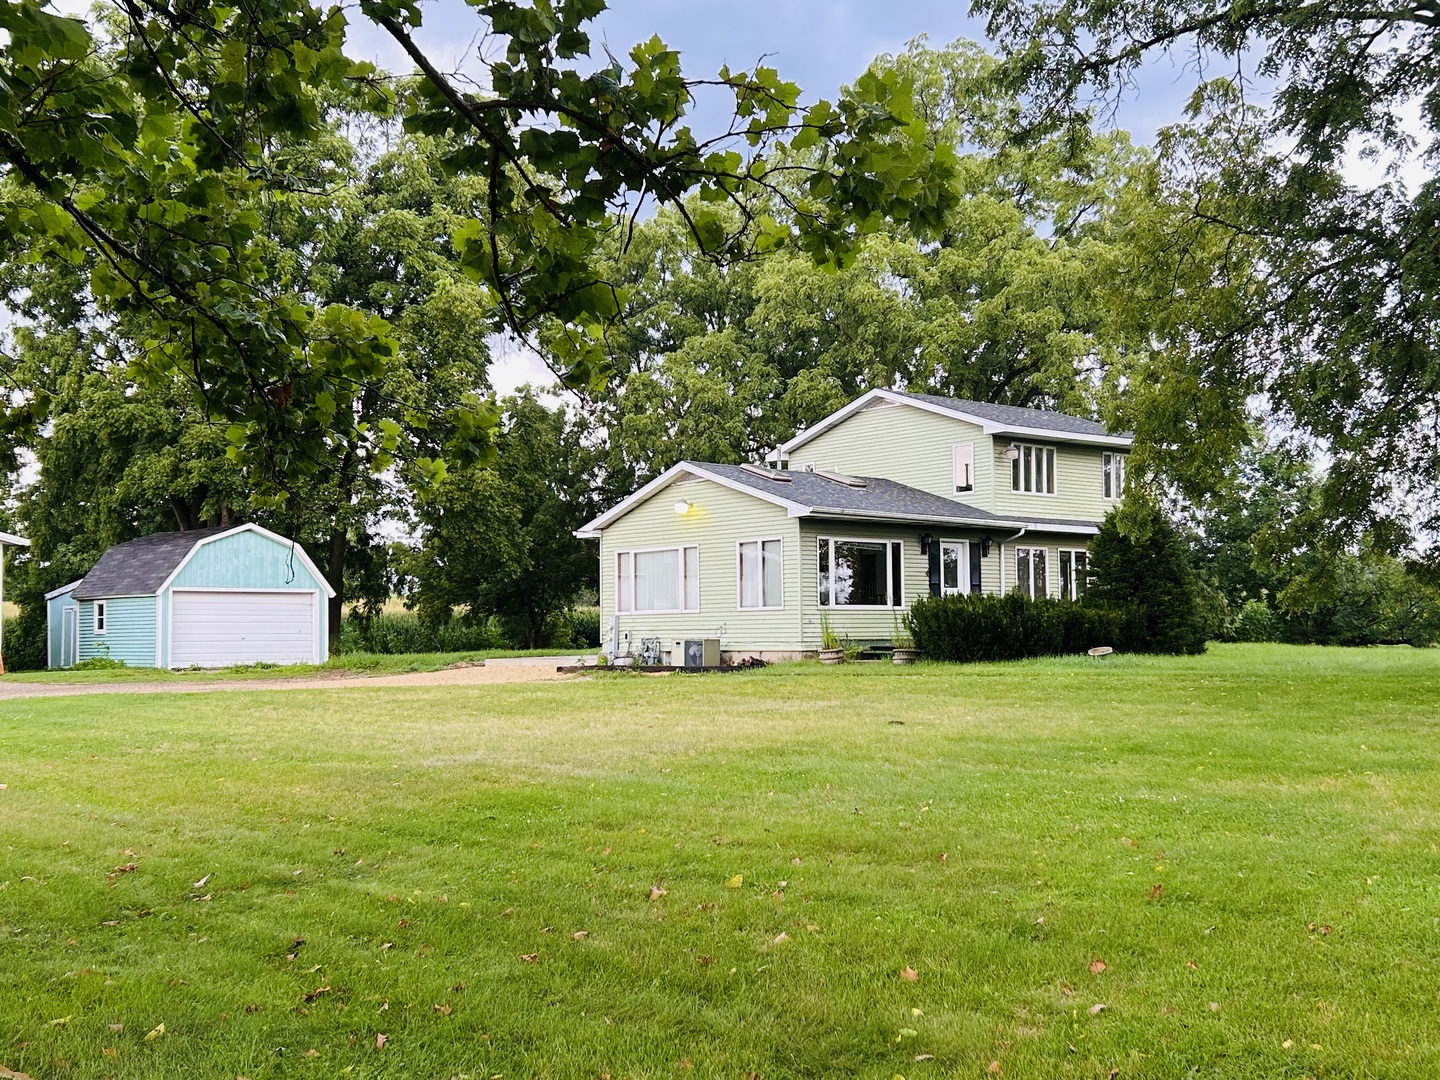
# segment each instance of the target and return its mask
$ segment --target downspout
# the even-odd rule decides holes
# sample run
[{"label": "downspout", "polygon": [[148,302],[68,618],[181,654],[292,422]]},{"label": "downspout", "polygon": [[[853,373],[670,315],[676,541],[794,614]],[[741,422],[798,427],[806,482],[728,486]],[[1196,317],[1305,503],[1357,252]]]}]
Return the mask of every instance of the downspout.
[{"label": "downspout", "polygon": [[1014,535],[999,541],[999,556],[1000,560],[999,571],[999,595],[1005,595],[1005,544],[1023,537],[1028,531],[1028,526],[1024,526]]}]

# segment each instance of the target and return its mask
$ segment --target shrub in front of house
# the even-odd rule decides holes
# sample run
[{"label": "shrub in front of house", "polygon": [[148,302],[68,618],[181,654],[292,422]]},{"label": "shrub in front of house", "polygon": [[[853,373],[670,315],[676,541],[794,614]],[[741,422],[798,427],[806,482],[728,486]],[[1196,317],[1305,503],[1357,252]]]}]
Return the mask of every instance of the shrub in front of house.
[{"label": "shrub in front of house", "polygon": [[1160,507],[1141,498],[1107,515],[1090,547],[1087,585],[1082,606],[1128,612],[1128,651],[1178,655],[1204,652],[1208,630],[1199,587],[1183,537]]},{"label": "shrub in front of house", "polygon": [[1080,653],[1101,645],[1123,650],[1129,643],[1130,614],[1056,599],[1030,600],[1016,591],[1004,596],[989,594],[956,595],[918,600],[912,607],[907,620],[916,645],[928,659],[956,662],[995,661]]}]

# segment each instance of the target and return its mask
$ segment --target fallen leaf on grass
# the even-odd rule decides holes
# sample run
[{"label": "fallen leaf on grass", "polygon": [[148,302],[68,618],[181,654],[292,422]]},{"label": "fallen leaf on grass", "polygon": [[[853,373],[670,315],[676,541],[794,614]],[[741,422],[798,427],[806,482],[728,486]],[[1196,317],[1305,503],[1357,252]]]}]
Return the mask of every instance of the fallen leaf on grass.
[{"label": "fallen leaf on grass", "polygon": [[49,1023],[50,1026],[65,1026],[73,1018],[73,1014],[68,1014],[68,1015],[50,1020]]},{"label": "fallen leaf on grass", "polygon": [[110,873],[111,876],[132,873],[138,869],[138,864],[134,862],[129,862],[113,869]]},{"label": "fallen leaf on grass", "polygon": [[920,1054],[915,1056],[914,1061],[919,1062],[933,1060],[935,1056],[932,1054]]},{"label": "fallen leaf on grass", "polygon": [[540,953],[531,953],[529,954],[522,954],[520,958],[527,963],[537,963],[540,959]]},{"label": "fallen leaf on grass", "polygon": [[207,874],[200,879],[192,884],[192,888],[197,890],[203,888],[208,882],[213,874]]},{"label": "fallen leaf on grass", "polygon": [[160,1023],[144,1036],[144,1041],[149,1042],[154,1041],[165,1034],[165,1025]]},{"label": "fallen leaf on grass", "polygon": [[906,982],[918,982],[918,971],[912,967],[908,966],[900,972],[900,978]]},{"label": "fallen leaf on grass", "polygon": [[1152,901],[1157,899],[1163,894],[1163,884],[1156,883],[1152,888],[1150,892],[1150,898]]},{"label": "fallen leaf on grass", "polygon": [[447,1016],[452,1014],[452,1006],[447,1003],[439,1003],[432,1005],[433,1012],[434,1011]]},{"label": "fallen leaf on grass", "polygon": [[993,1075],[1000,1075],[1002,1071],[1001,1066],[998,1060],[992,1060],[987,1067],[986,1072]]},{"label": "fallen leaf on grass", "polygon": [[773,939],[772,944],[782,944],[790,940],[788,933],[782,931],[782,932]]},{"label": "fallen leaf on grass", "polygon": [[1289,1049],[1293,1047],[1294,1044],[1292,1039],[1286,1039],[1281,1044],[1283,1049]]},{"label": "fallen leaf on grass", "polygon": [[208,902],[213,899],[212,894],[205,894],[204,896],[192,897],[192,901],[197,902]]},{"label": "fallen leaf on grass", "polygon": [[738,889],[744,886],[744,877],[740,873],[730,878],[726,883],[726,887],[732,889]]},{"label": "fallen leaf on grass", "polygon": [[654,885],[649,892],[649,901],[654,902],[668,894],[668,891],[658,885]]},{"label": "fallen leaf on grass", "polygon": [[581,930],[573,933],[572,936],[572,940],[579,941],[588,938],[590,931]]},{"label": "fallen leaf on grass", "polygon": [[312,1048],[306,1051],[305,1056],[311,1058],[317,1058],[321,1056],[319,1050]]},{"label": "fallen leaf on grass", "polygon": [[112,1058],[118,1056],[118,1049],[114,1047],[104,1047],[102,1051],[103,1056]]},{"label": "fallen leaf on grass", "polygon": [[312,1002],[322,995],[331,992],[331,986],[325,985],[310,991],[304,994],[304,1001],[308,1003]]},{"label": "fallen leaf on grass", "polygon": [[0,1066],[0,1080],[33,1080],[28,1074],[11,1070],[3,1066]]},{"label": "fallen leaf on grass", "polygon": [[1107,964],[1101,959],[1096,958],[1089,963],[1089,970],[1091,974],[1099,974],[1107,970]]},{"label": "fallen leaf on grass", "polygon": [[896,1038],[897,1043],[907,1038],[915,1038],[918,1034],[918,1030],[911,1028],[899,1028]]},{"label": "fallen leaf on grass", "polygon": [[382,1033],[377,1033],[375,1040],[375,1047],[377,1051],[383,1049],[388,1041],[388,1037]]},{"label": "fallen leaf on grass", "polygon": [[1191,970],[1198,970],[1198,964],[1192,960],[1186,962],[1186,967]]},{"label": "fallen leaf on grass", "polygon": [[113,1033],[122,1033],[124,1029],[123,1023],[117,1023],[113,1024],[109,1024],[108,1027],[109,1031]]},{"label": "fallen leaf on grass", "polygon": [[1094,1003],[1088,1010],[1089,1015],[1095,1016],[1101,1014],[1108,1007],[1103,1003]]}]

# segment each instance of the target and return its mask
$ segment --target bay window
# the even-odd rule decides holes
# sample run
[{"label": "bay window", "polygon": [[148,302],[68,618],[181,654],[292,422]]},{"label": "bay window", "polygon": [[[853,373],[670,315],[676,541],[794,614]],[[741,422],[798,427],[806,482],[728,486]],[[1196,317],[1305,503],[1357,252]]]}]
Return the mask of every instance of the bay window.
[{"label": "bay window", "polygon": [[900,541],[875,541],[820,538],[818,542],[818,599],[821,606],[848,607],[903,607],[903,547]]},{"label": "bay window", "polygon": [[1016,547],[1016,588],[1024,595],[1032,599],[1039,599],[1048,596],[1048,566],[1047,549],[1036,547]]},{"label": "bay window", "polygon": [[617,612],[699,612],[699,588],[698,545],[617,552],[616,607]]},{"label": "bay window", "polygon": [[778,539],[743,541],[738,544],[738,602],[741,609],[783,608],[782,571],[782,541]]},{"label": "bay window", "polygon": [[1055,494],[1055,448],[1036,445],[1022,444],[1017,447],[1019,454],[1012,462],[1012,491],[1030,493]]}]

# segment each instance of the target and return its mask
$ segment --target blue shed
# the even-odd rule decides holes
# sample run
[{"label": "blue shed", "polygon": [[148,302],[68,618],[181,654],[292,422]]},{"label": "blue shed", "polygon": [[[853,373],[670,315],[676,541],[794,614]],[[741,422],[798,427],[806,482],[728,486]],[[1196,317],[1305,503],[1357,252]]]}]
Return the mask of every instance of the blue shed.
[{"label": "blue shed", "polygon": [[323,663],[328,655],[328,599],[334,591],[299,544],[251,523],[238,526],[155,534],[109,548],[86,577],[47,595],[48,666],[64,668],[93,657],[109,657],[139,667],[214,667],[251,663]]}]

